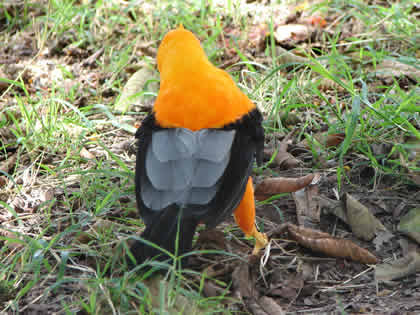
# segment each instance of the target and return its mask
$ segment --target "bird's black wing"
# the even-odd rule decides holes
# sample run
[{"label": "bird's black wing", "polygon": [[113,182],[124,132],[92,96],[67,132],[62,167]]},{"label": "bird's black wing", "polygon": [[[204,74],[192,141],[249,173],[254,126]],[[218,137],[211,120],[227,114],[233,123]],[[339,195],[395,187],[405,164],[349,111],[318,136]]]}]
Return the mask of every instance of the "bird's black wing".
[{"label": "bird's black wing", "polygon": [[[235,122],[218,129],[206,129],[194,132],[181,128],[161,128],[152,113],[143,121],[135,136],[139,139],[138,146],[135,181],[138,209],[146,225],[143,237],[172,252],[176,249],[174,243],[176,236],[177,224],[179,220],[180,242],[178,254],[191,249],[191,244],[196,225],[201,222],[213,227],[222,221],[235,210],[242,198],[252,169],[254,158],[257,157],[257,162],[261,162],[264,137],[261,114],[256,109]],[[153,249],[144,257],[149,257],[156,253]]]}]

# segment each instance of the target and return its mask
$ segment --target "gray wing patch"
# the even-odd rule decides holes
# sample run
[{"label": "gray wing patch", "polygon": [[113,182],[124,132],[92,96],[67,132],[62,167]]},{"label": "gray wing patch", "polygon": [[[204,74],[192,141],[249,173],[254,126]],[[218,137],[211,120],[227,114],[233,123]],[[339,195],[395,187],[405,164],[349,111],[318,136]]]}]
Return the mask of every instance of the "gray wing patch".
[{"label": "gray wing patch", "polygon": [[146,151],[145,167],[146,175],[142,181],[141,190],[142,198],[145,205],[154,210],[160,210],[174,203],[181,206],[189,204],[201,205],[206,204],[216,195],[219,182],[230,160],[230,152],[236,131],[226,131],[207,129],[194,132],[183,128],[173,128],[155,132],[152,136],[151,144]]}]

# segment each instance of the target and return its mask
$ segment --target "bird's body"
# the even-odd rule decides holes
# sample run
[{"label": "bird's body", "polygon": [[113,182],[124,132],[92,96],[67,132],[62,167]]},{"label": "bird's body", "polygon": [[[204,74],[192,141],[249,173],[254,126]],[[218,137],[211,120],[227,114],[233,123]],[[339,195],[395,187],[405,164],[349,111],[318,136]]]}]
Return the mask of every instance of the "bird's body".
[{"label": "bird's body", "polygon": [[[136,194],[139,211],[146,225],[142,238],[172,253],[182,254],[191,250],[193,236],[197,225],[202,222],[211,227],[215,226],[235,211],[235,217],[242,230],[248,235],[256,236],[258,245],[263,246],[266,238],[255,229],[255,210],[251,178],[250,178],[254,157],[260,164],[264,141],[261,114],[252,102],[242,93],[228,74],[212,65],[208,60],[197,38],[190,32],[181,27],[168,33],[164,38],[159,48],[157,59],[161,78],[160,90],[155,103],[153,111],[143,122],[135,135],[139,139],[136,166]],[[131,251],[138,262],[158,256],[159,261],[168,257],[159,250],[144,243],[138,242],[132,247]]]}]

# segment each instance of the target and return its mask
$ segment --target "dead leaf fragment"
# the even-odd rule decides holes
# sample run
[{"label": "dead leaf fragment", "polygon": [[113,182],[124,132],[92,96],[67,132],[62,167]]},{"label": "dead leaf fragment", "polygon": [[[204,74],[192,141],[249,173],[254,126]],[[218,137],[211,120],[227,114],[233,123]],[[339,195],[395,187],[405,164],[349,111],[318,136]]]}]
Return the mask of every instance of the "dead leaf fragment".
[{"label": "dead leaf fragment", "polygon": [[52,200],[54,197],[54,188],[47,188],[49,189],[42,190],[40,194],[40,199],[42,202],[46,202]]},{"label": "dead leaf fragment", "polygon": [[12,154],[14,155],[10,155],[5,161],[4,160],[0,166],[0,171],[1,171],[7,174],[12,171],[16,164],[17,159],[17,155],[16,154]]},{"label": "dead leaf fragment", "polygon": [[0,188],[5,186],[7,183],[7,177],[3,176],[0,176]]},{"label": "dead leaf fragment", "polygon": [[171,290],[172,286],[169,281],[165,280],[162,275],[157,275],[153,277],[142,281],[149,291],[144,293],[146,294],[151,302],[153,309],[162,309],[162,302],[160,298],[163,289],[166,293],[164,293],[165,298],[163,310],[164,314],[183,314],[200,315],[206,313],[195,303],[193,303],[182,294],[178,294],[173,297],[176,300],[170,303],[166,300],[169,295],[169,290]]},{"label": "dead leaf fragment", "polygon": [[[292,193],[293,199],[295,200],[297,217],[300,226],[311,227],[315,227],[320,221],[320,206],[317,198],[319,190],[317,185],[309,185],[302,189]],[[315,174],[316,177],[319,177],[319,174]]]},{"label": "dead leaf fragment", "polygon": [[340,200],[334,200],[321,195],[317,197],[319,198],[318,199],[320,206],[324,213],[328,213],[336,216],[342,220],[344,222],[348,224],[348,220],[345,208],[342,201]]},{"label": "dead leaf fragment", "polygon": [[386,229],[379,220],[374,217],[367,207],[366,207],[349,194],[346,194],[346,206],[348,222],[354,234],[358,237],[364,240],[368,241],[372,240],[375,236],[377,231]]},{"label": "dead leaf fragment", "polygon": [[288,224],[288,232],[292,239],[293,239],[301,245],[314,251],[321,252],[327,255],[335,257],[347,258],[359,262],[367,264],[376,264],[378,260],[376,257],[367,250],[360,247],[351,241],[349,240],[333,238],[330,234],[315,230],[296,226],[292,224]]},{"label": "dead leaf fragment", "polygon": [[269,297],[265,296],[262,296],[258,301],[258,303],[263,309],[266,313],[271,315],[272,314],[281,315],[285,314],[284,310],[281,307],[275,300]]},{"label": "dead leaf fragment", "polygon": [[254,285],[252,277],[249,269],[249,265],[245,262],[241,262],[234,270],[232,274],[233,287],[236,293],[240,299],[249,298],[253,297],[253,291]]},{"label": "dead leaf fragment", "polygon": [[[311,80],[312,84],[315,86],[321,91],[325,92],[330,91],[335,91],[342,92],[345,90],[342,86],[331,79],[324,77],[318,77],[320,78],[315,78]],[[342,80],[343,82],[347,84],[346,80]]]},{"label": "dead leaf fragment", "polygon": [[281,25],[277,27],[274,33],[274,37],[277,42],[281,44],[292,42],[301,42],[306,40],[310,37],[312,32],[310,27],[308,25],[298,24],[288,24],[286,25]]},{"label": "dead leaf fragment", "polygon": [[[124,87],[122,94],[119,100],[115,105],[115,109],[118,111],[125,112],[129,109],[132,104],[137,104],[142,105],[144,101],[145,97],[142,92],[145,88],[148,81],[153,78],[157,76],[156,72],[152,70],[145,66],[141,68],[131,76]],[[151,86],[148,87],[147,90],[155,92],[158,88],[156,83],[151,83]]]},{"label": "dead leaf fragment", "polygon": [[404,217],[402,217],[398,226],[398,231],[399,231],[405,234],[414,240],[419,244],[420,244],[420,208],[414,208],[409,211]]},{"label": "dead leaf fragment", "polygon": [[312,139],[305,138],[304,140],[299,143],[299,145],[309,149],[315,144],[315,141],[313,141],[313,139],[321,145],[324,147],[335,147],[342,143],[345,137],[345,133],[341,133],[329,134],[324,132],[320,132],[313,135],[312,134]]},{"label": "dead leaf fragment", "polygon": [[[9,87],[9,83],[5,81],[1,80],[0,81],[0,92],[2,92],[8,88]],[[0,79],[7,79],[6,75],[0,68]]]},{"label": "dead leaf fragment", "polygon": [[301,64],[307,64],[311,62],[309,59],[299,56],[279,46],[276,46],[276,53],[278,60],[279,64],[292,64],[296,63]]},{"label": "dead leaf fragment", "polygon": [[405,277],[417,273],[415,272],[420,272],[420,254],[416,251],[411,251],[405,256],[401,258],[390,263],[378,265],[375,270],[375,279],[382,281],[389,281]]},{"label": "dead leaf fragment", "polygon": [[273,162],[279,167],[282,169],[291,169],[295,168],[301,164],[301,161],[297,159],[287,151],[289,142],[294,132],[291,132],[284,138],[278,147],[278,152],[274,149],[265,149],[264,151],[264,155],[270,159],[275,154]]},{"label": "dead leaf fragment", "polygon": [[82,244],[86,244],[95,239],[95,236],[105,232],[106,231],[113,229],[113,226],[115,226],[119,224],[108,220],[100,219],[99,219],[89,228],[91,229],[87,232],[82,232],[76,237],[76,241],[77,241]]},{"label": "dead leaf fragment", "polygon": [[386,230],[384,231],[379,231],[375,234],[377,234],[373,242],[375,245],[375,249],[378,251],[382,249],[383,247],[388,246],[388,244],[390,241],[394,236],[394,234]]},{"label": "dead leaf fragment", "polygon": [[276,194],[294,192],[305,187],[311,183],[314,178],[315,174],[309,174],[303,177],[295,178],[287,178],[283,177],[267,178],[258,184],[255,189],[255,198],[258,200],[264,200]]},{"label": "dead leaf fragment", "polygon": [[81,157],[89,160],[93,160],[95,159],[95,155],[93,154],[88,150],[84,147],[83,146],[80,152],[80,155]]},{"label": "dead leaf fragment", "polygon": [[376,68],[376,76],[383,78],[388,78],[406,76],[417,82],[420,78],[420,70],[413,66],[391,59],[384,59]]}]

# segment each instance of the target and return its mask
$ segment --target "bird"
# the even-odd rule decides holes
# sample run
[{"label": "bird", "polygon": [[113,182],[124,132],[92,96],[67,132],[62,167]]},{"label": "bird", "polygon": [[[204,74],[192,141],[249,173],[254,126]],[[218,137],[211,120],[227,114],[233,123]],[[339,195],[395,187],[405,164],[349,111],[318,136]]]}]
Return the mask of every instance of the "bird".
[{"label": "bird", "polygon": [[253,254],[257,253],[268,244],[267,235],[258,231],[255,221],[255,203],[251,174],[254,162],[262,164],[264,141],[263,117],[257,107],[239,88],[227,72],[214,66],[208,59],[197,37],[181,25],[166,34],[160,43],[157,54],[157,64],[160,75],[160,85],[158,94],[151,112],[142,122],[135,135],[137,139],[137,148],[135,172],[135,187],[137,206],[140,215],[146,227],[141,236],[130,249],[132,256],[137,264],[150,260],[166,261],[173,255],[179,256],[191,252],[194,234],[198,225],[203,223],[208,228],[213,228],[233,214],[237,223],[246,236],[252,236],[256,240]]}]

